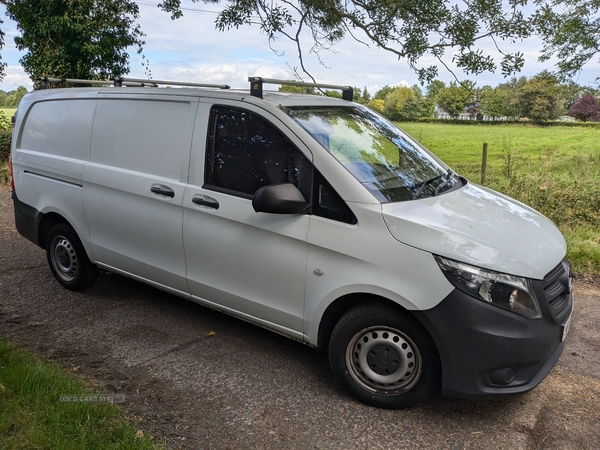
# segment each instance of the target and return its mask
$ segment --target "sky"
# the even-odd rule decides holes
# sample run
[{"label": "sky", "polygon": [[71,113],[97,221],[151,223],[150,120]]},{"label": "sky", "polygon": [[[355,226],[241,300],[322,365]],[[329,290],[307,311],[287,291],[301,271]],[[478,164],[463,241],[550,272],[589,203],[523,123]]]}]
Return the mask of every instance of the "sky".
[{"label": "sky", "polygon": [[[148,61],[153,79],[185,81],[203,83],[228,84],[235,88],[248,88],[248,76],[261,76],[267,78],[294,79],[292,68],[299,66],[296,49],[293,43],[282,37],[270,45],[265,34],[261,34],[258,26],[246,26],[224,32],[215,31],[216,6],[183,0],[184,17],[172,21],[170,15],[159,10],[156,6],[160,0],[138,0],[140,14],[139,23],[146,36],[143,54]],[[355,41],[348,36],[331,51],[320,53],[322,65],[316,56],[309,54],[309,36],[305,38],[305,65],[318,82],[367,88],[371,95],[386,85],[394,86],[400,84],[412,85],[418,83],[417,77],[406,62],[387,52]],[[5,78],[0,84],[0,89],[8,92],[22,85],[30,89],[32,84],[18,62],[22,55],[15,47],[14,38],[18,33],[15,23],[5,17],[5,7],[1,6],[0,16],[4,21],[2,28],[6,33],[2,59],[7,65]],[[535,37],[530,39],[505,46],[512,51],[516,49],[524,53],[526,60],[525,67],[517,76],[530,77],[546,69],[553,71],[553,61],[542,63],[537,61],[541,44]],[[587,64],[574,81],[580,85],[599,86],[595,78],[600,77],[600,64],[596,58]],[[468,79],[476,81],[478,88],[487,85],[494,86],[507,81],[500,73],[473,75],[465,75],[457,70],[456,74],[459,80]],[[130,77],[147,78],[141,57],[131,48]],[[455,80],[452,74],[440,66],[438,78],[447,83]],[[423,59],[420,64],[426,66],[436,61]],[[445,62],[451,66],[451,55]]]}]

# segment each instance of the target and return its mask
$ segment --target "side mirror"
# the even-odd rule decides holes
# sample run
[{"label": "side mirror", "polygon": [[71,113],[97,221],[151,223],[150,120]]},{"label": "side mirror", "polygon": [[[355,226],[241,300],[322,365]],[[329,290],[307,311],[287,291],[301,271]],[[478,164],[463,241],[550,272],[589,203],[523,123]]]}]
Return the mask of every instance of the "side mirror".
[{"label": "side mirror", "polygon": [[279,214],[298,214],[304,212],[308,206],[303,196],[295,185],[288,183],[265,186],[257,190],[253,198],[252,204],[255,211],[259,212]]}]

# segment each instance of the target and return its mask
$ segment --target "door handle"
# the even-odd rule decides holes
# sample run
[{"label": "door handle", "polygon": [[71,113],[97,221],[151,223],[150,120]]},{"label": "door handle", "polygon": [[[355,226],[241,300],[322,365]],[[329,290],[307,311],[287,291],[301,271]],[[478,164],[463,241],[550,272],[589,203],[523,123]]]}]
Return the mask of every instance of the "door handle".
[{"label": "door handle", "polygon": [[172,198],[174,198],[175,194],[173,190],[170,188],[166,186],[156,184],[151,186],[151,192],[156,194],[161,195]]},{"label": "door handle", "polygon": [[218,201],[215,200],[210,198],[197,197],[193,197],[192,200],[193,203],[203,206],[206,206],[215,209],[219,209],[219,205]]}]

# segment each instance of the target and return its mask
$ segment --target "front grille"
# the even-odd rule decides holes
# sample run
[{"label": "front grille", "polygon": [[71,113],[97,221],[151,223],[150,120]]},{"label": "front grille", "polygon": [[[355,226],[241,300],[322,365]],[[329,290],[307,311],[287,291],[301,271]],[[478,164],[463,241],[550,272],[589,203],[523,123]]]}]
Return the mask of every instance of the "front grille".
[{"label": "front grille", "polygon": [[567,318],[570,312],[572,303],[572,295],[571,291],[572,279],[570,265],[566,259],[565,259],[545,276],[541,283],[540,290],[536,289],[546,302],[549,308],[550,313],[556,322],[561,323]]}]

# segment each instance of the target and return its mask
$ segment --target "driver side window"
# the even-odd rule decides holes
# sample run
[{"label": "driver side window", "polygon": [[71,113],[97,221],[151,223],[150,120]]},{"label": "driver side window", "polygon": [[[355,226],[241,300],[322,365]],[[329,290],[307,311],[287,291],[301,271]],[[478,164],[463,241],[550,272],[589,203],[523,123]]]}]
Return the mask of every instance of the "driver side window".
[{"label": "driver side window", "polygon": [[207,147],[204,188],[227,192],[242,197],[251,198],[258,189],[267,185],[285,183],[291,183],[299,187],[304,157],[279,130],[258,115],[247,110],[225,106],[214,106],[211,111]]}]

